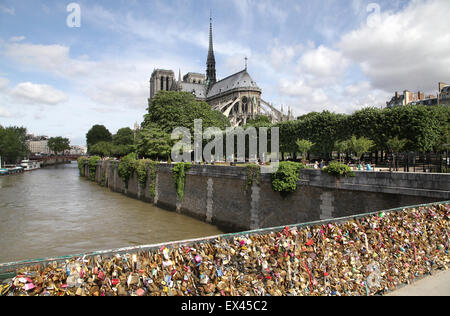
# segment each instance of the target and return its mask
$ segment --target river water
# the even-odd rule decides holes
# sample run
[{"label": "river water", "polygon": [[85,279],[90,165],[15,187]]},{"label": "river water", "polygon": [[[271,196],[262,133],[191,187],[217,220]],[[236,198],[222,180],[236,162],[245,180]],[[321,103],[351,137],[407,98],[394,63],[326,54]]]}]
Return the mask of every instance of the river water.
[{"label": "river water", "polygon": [[142,245],[217,235],[223,233],[216,227],[180,214],[160,209],[150,204],[115,193],[79,176],[76,162],[38,170],[23,174],[0,177],[0,262],[6,262],[83,253],[99,250],[103,250]]}]

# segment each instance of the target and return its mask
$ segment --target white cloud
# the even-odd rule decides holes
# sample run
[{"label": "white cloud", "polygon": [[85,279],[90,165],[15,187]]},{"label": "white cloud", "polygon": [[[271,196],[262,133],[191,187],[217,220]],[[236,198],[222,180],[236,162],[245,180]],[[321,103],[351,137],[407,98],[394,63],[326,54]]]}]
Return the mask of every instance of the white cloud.
[{"label": "white cloud", "polygon": [[18,100],[28,104],[37,104],[56,105],[60,103],[67,102],[68,98],[64,93],[48,85],[34,84],[30,82],[25,82],[17,85],[11,90],[10,95]]},{"label": "white cloud", "polygon": [[270,55],[270,61],[272,65],[276,68],[284,68],[290,65],[292,62],[299,54],[303,49],[303,45],[301,44],[291,46],[287,45],[283,45],[279,44],[277,40],[276,40],[274,45],[271,50]]},{"label": "white cloud", "polygon": [[95,65],[94,63],[86,60],[76,60],[69,57],[70,48],[62,45],[40,45],[24,43],[6,43],[5,45],[4,54],[9,58],[17,62],[22,65],[28,66],[32,66],[38,69],[67,78],[74,76],[80,76],[89,74],[89,73]]},{"label": "white cloud", "polygon": [[15,37],[11,37],[9,40],[9,41],[14,42],[19,42],[24,40],[25,38],[25,36],[13,36]]},{"label": "white cloud", "polygon": [[1,78],[0,76],[0,91],[3,91],[7,89],[9,85],[9,80],[5,78]]},{"label": "white cloud", "polygon": [[342,76],[346,69],[349,63],[342,55],[339,51],[334,50],[321,45],[316,49],[312,49],[303,54],[299,61],[298,66],[298,72],[302,73],[302,72],[312,76],[320,77],[321,79],[326,78],[334,78]]},{"label": "white cloud", "polygon": [[[439,81],[450,81],[450,33],[444,30],[450,29],[450,21],[447,17],[450,7],[450,2],[443,0],[413,0],[402,9],[398,4],[393,4],[393,11],[381,11],[380,24],[375,25],[366,23],[361,24],[354,30],[337,37],[335,43],[316,46],[312,43],[307,45],[305,50],[294,51],[295,43],[285,46],[274,43],[269,57],[278,81],[278,95],[284,102],[292,105],[297,112],[304,113],[326,109],[341,112],[350,113],[360,108],[370,106],[383,106],[395,91],[409,90],[435,93]],[[352,7],[359,20],[363,21],[368,15],[364,1],[353,0]],[[285,62],[286,68],[280,67]]]},{"label": "white cloud", "polygon": [[129,80],[125,82],[106,82],[96,85],[91,89],[86,92],[94,102],[106,105],[119,105],[125,108],[133,107],[138,108],[142,108],[146,105],[145,100],[145,96],[149,94],[149,90],[144,82],[134,81]]},{"label": "white cloud", "polygon": [[0,107],[0,117],[7,118],[9,118],[13,116],[12,113],[11,113],[5,108],[1,106]]},{"label": "white cloud", "polygon": [[303,80],[294,81],[294,82],[288,80],[282,79],[279,84],[279,88],[282,94],[289,96],[295,97],[298,96],[305,96],[309,95],[313,92],[313,88],[305,83],[305,81]]},{"label": "white cloud", "polygon": [[397,13],[381,11],[380,24],[372,27],[365,25],[354,31],[344,35],[337,46],[345,57],[359,64],[364,74],[374,87],[387,91],[403,90],[407,89],[434,92],[437,88],[437,82],[448,80],[450,76],[450,34],[446,30],[450,29],[450,20],[447,15],[450,10],[450,1],[444,0],[433,0],[429,1],[412,1],[404,10]]}]

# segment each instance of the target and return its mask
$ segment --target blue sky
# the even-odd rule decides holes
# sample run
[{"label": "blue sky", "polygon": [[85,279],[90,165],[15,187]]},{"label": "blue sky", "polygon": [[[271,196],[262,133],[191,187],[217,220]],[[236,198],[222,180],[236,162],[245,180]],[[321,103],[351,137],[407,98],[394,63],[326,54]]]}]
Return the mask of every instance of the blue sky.
[{"label": "blue sky", "polygon": [[450,22],[447,15],[450,10],[450,0],[399,0],[395,1],[335,0],[306,1],[302,0],[255,0],[75,1],[81,8],[81,27],[67,27],[67,6],[71,1],[0,0],[0,124],[25,126],[31,134],[69,137],[74,145],[84,145],[86,133],[93,124],[103,124],[114,133],[120,128],[141,122],[147,106],[149,79],[154,67],[186,72],[205,72],[208,45],[209,15],[212,9],[217,72],[219,79],[244,69],[244,56],[249,57],[249,73],[263,90],[263,99],[286,109],[291,106],[296,116],[315,111],[328,110],[341,113],[350,113],[365,106],[382,106],[395,91],[410,90],[436,94],[438,81],[450,81]]}]

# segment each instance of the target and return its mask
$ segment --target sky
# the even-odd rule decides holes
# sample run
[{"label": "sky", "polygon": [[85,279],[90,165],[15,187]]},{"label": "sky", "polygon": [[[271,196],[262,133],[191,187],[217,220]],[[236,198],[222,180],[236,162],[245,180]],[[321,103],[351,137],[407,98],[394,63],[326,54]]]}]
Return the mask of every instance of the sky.
[{"label": "sky", "polygon": [[248,71],[263,92],[262,98],[278,107],[292,107],[295,116],[322,110],[349,114],[367,106],[383,107],[396,91],[418,91],[436,95],[439,81],[450,82],[450,1],[446,0],[272,0],[146,0],[70,1],[0,0],[0,126],[25,126],[31,134],[68,137],[73,145],[85,145],[86,132],[95,124],[105,125],[111,132],[142,122],[148,105],[150,76],[155,68],[186,72],[206,72],[210,11],[213,18],[213,35],[218,80],[246,68],[244,58],[248,56]]}]

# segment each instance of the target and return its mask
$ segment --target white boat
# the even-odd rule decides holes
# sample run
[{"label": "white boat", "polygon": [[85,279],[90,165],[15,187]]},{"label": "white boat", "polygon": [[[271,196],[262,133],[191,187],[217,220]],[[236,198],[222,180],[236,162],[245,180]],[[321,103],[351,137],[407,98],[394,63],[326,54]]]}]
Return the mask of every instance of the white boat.
[{"label": "white boat", "polygon": [[22,160],[21,163],[21,165],[24,169],[24,171],[30,171],[42,168],[40,162],[36,161],[26,160]]}]

